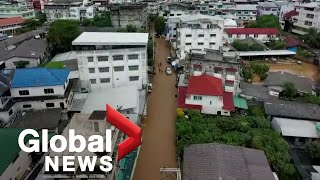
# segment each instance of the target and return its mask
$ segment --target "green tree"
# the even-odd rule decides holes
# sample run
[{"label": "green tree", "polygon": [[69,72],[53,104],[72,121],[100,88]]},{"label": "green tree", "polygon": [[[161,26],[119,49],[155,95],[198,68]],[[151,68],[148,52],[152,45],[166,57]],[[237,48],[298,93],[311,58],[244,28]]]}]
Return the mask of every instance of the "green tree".
[{"label": "green tree", "polygon": [[137,32],[137,27],[133,25],[130,24],[126,26],[127,32]]},{"label": "green tree", "polygon": [[283,49],[285,46],[286,45],[285,42],[284,42],[280,40],[273,40],[269,43],[269,47],[272,49],[276,50]]},{"label": "green tree", "polygon": [[311,158],[314,159],[319,160],[320,158],[320,143],[318,142],[312,141],[314,142],[311,142],[307,143],[305,147],[306,147],[306,150]]},{"label": "green tree", "polygon": [[283,89],[284,88],[282,92],[284,97],[288,98],[289,100],[293,100],[296,96],[298,92],[298,91],[293,83],[289,82],[287,82],[283,85]]},{"label": "green tree", "polygon": [[243,68],[241,72],[242,74],[243,79],[244,78],[246,82],[251,82],[252,81],[253,73],[252,69],[248,68],[244,68],[244,70]]},{"label": "green tree", "polygon": [[155,31],[159,34],[163,34],[165,30],[165,21],[164,17],[160,16],[159,16],[155,18]]},{"label": "green tree", "polygon": [[90,19],[85,18],[81,20],[81,25],[84,26],[91,26],[93,23],[91,19]]},{"label": "green tree", "polygon": [[77,21],[69,20],[58,20],[51,23],[49,30],[47,39],[48,41],[53,47],[56,52],[64,52],[70,50],[71,50],[71,44],[74,39],[80,35],[79,24]]},{"label": "green tree", "polygon": [[308,28],[308,31],[303,37],[304,42],[308,44],[312,47],[316,48],[320,48],[320,34],[318,30],[314,28],[310,28],[309,30]]},{"label": "green tree", "polygon": [[37,19],[38,19],[41,24],[45,23],[47,21],[46,14],[40,11],[39,10],[36,14]]},{"label": "green tree", "polygon": [[279,31],[281,28],[279,21],[279,18],[277,16],[273,15],[264,15],[259,17],[258,16],[257,20],[250,23],[249,23],[248,27],[253,28],[277,28]]},{"label": "green tree", "polygon": [[111,19],[110,15],[106,12],[100,12],[102,13],[97,13],[93,19],[92,22],[92,26],[101,27],[112,27]]},{"label": "green tree", "polygon": [[252,63],[251,62],[250,67],[253,71],[253,73],[257,74],[259,76],[260,80],[264,80],[267,76],[267,74],[269,70],[269,65],[266,64]]},{"label": "green tree", "polygon": [[176,125],[176,136],[177,152],[178,156],[182,156],[184,148],[192,144],[213,143],[219,143],[259,149],[264,151],[271,166],[281,178],[279,179],[294,179],[295,169],[293,165],[290,161],[290,157],[288,151],[288,144],[283,140],[279,134],[271,129],[270,122],[263,117],[248,116],[246,117],[239,116],[231,117],[215,117],[204,115],[196,111],[187,111],[188,120],[184,117],[177,118]]}]

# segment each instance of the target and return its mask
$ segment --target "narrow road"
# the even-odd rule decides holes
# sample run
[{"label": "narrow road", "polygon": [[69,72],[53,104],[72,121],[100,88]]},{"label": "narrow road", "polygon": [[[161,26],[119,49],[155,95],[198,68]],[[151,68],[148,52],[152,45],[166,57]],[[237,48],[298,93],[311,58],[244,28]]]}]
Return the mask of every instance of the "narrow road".
[{"label": "narrow road", "polygon": [[[166,62],[166,58],[170,55],[167,42],[162,38],[156,38],[156,47],[155,51],[156,61],[155,60],[156,73],[153,77],[152,83],[153,87],[152,92],[149,96],[147,111],[148,115],[142,127],[143,135],[143,140],[138,159],[136,168],[134,173],[133,180],[173,180],[172,175],[164,179],[164,175],[160,175],[160,168],[167,167],[173,168],[177,167],[176,156],[175,137],[175,125],[177,102],[175,95],[178,92],[175,86],[176,80],[176,76],[173,71],[173,75],[166,75],[165,70],[166,67],[172,67]],[[162,65],[160,68],[163,72],[159,74],[158,65],[160,61]]]}]

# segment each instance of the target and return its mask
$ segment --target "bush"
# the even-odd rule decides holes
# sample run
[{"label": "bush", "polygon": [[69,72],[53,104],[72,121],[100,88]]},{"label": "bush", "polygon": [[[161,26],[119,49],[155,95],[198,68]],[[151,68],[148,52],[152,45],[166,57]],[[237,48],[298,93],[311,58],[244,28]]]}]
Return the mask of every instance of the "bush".
[{"label": "bush", "polygon": [[317,161],[320,157],[320,143],[318,142],[311,142],[307,143],[305,147],[306,147],[306,150],[311,158],[313,159],[317,159]]},{"label": "bush", "polygon": [[302,57],[307,58],[313,57],[313,54],[310,52],[306,50],[300,49],[298,49],[297,54],[297,55]]},{"label": "bush", "polygon": [[252,68],[253,73],[257,74],[261,80],[264,80],[267,76],[267,74],[269,70],[269,66],[265,64],[251,63],[250,66],[251,70]]},{"label": "bush", "polygon": [[264,113],[263,109],[257,106],[254,106],[249,108],[249,113],[251,116],[260,117],[264,117]]},{"label": "bush", "polygon": [[251,82],[252,81],[253,73],[252,69],[248,68],[244,69],[242,69],[242,75],[244,78],[246,82]]}]

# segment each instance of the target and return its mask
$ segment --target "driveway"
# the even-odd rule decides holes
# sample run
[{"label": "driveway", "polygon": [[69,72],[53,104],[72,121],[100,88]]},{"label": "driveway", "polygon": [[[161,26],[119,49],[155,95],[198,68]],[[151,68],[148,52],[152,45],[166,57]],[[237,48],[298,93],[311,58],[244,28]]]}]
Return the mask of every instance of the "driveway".
[{"label": "driveway", "polygon": [[[167,47],[167,42],[162,38],[156,38],[156,49],[155,55],[156,57],[155,68],[156,75],[153,76],[152,82],[153,86],[152,93],[149,95],[147,111],[148,114],[146,119],[143,123],[142,132],[143,130],[143,140],[133,178],[133,180],[147,180],[174,179],[171,177],[164,178],[164,175],[160,175],[160,168],[166,167],[175,168],[177,165],[176,159],[175,134],[175,125],[177,102],[175,95],[178,92],[175,86],[176,80],[176,76],[174,73],[171,75],[166,75],[165,70],[166,67],[171,67],[170,64],[166,63],[166,59],[169,55],[169,47]],[[159,74],[158,65],[159,61],[162,65],[161,68],[163,72]]]}]

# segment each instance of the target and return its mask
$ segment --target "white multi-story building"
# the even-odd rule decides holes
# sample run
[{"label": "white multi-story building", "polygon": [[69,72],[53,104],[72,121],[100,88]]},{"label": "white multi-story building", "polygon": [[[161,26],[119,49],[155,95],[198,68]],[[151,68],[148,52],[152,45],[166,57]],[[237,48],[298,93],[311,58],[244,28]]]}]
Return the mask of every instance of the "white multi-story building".
[{"label": "white multi-story building", "polygon": [[58,69],[36,68],[25,68],[21,69],[16,69],[11,85],[10,92],[16,107],[18,111],[28,110],[33,109],[38,110],[50,108],[57,108],[66,109],[70,108],[72,101],[72,97],[73,95],[71,91],[72,83],[69,83],[68,78],[70,71],[66,69]]},{"label": "white multi-story building", "polygon": [[292,19],[293,23],[292,32],[295,33],[302,35],[306,34],[307,30],[310,28],[320,29],[320,3],[314,2],[310,3],[302,3],[294,6],[297,13],[297,15],[293,16]]},{"label": "white multi-story building", "polygon": [[24,1],[22,2],[11,3],[7,2],[0,2],[0,18],[8,18],[15,17],[19,16],[25,19],[35,18],[35,13],[32,2]]},{"label": "white multi-story building", "polygon": [[224,43],[228,43],[229,44],[233,42],[235,40],[240,40],[245,39],[250,37],[260,41],[264,43],[267,42],[269,42],[271,40],[275,40],[279,38],[279,31],[275,28],[225,28],[224,31],[225,32],[224,37]]},{"label": "white multi-story building", "polygon": [[85,5],[81,2],[73,2],[68,4],[64,3],[61,3],[51,2],[47,4],[46,4],[44,10],[47,16],[47,20],[50,21],[61,19],[79,20],[84,19],[91,19],[95,17],[97,6],[95,5],[85,4]]},{"label": "white multi-story building", "polygon": [[251,21],[255,21],[257,17],[257,5],[243,4],[238,4],[236,5],[237,19],[239,20],[244,24],[249,22]]},{"label": "white multi-story building", "polygon": [[179,21],[176,24],[176,39],[174,44],[173,42],[173,46],[176,50],[177,57],[180,59],[184,59],[187,52],[193,49],[199,50],[210,49],[219,50],[223,43],[223,38],[224,20],[220,17],[211,16],[203,15],[197,14],[199,15],[184,16],[178,17]]},{"label": "white multi-story building", "polygon": [[257,5],[258,12],[258,16],[267,15],[273,15],[278,16],[278,13],[279,9],[277,5],[273,2],[258,2],[258,7]]},{"label": "white multi-story building", "polygon": [[148,83],[147,72],[147,53],[148,33],[112,33],[106,32],[102,33],[94,32],[84,32],[72,42],[73,47],[77,54],[82,90],[89,90],[100,89],[132,85],[137,85],[140,90]]}]

